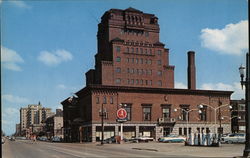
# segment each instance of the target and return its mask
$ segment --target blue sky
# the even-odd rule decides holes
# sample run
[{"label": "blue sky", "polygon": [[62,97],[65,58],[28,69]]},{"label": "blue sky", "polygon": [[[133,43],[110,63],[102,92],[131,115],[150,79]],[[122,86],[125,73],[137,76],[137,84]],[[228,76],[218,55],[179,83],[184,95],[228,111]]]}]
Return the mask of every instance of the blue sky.
[{"label": "blue sky", "polygon": [[159,18],[160,30],[160,41],[167,45],[165,47],[170,49],[170,64],[175,66],[175,88],[186,88],[187,78],[187,51],[192,50],[196,51],[196,63],[197,89],[231,90],[235,91],[232,97],[234,99],[240,99],[244,97],[244,91],[240,88],[239,79],[238,68],[241,64],[245,64],[245,54],[248,50],[248,0],[153,0],[125,0],[121,1],[115,0],[75,0],[71,1],[67,0],[49,1],[18,1],[0,0],[1,10],[1,46],[2,96],[2,127],[5,133],[10,134],[15,133],[15,124],[19,122],[19,111],[20,107],[25,107],[29,104],[36,104],[40,101],[43,106],[50,107],[55,111],[55,109],[61,107],[60,102],[85,86],[85,72],[94,67],[94,56],[97,50],[97,26],[100,19],[104,12],[112,8],[124,9],[131,7],[138,9],[146,13],[150,13],[154,14]]}]

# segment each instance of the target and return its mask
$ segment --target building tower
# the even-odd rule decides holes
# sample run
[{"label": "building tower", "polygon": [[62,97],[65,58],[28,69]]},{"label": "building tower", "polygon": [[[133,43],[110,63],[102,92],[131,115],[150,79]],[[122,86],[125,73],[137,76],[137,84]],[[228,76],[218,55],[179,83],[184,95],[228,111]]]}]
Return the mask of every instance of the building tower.
[{"label": "building tower", "polygon": [[158,18],[153,14],[148,14],[132,8],[125,9],[127,10],[112,9],[106,12],[101,18],[101,22],[98,26],[98,31],[97,35],[98,43],[98,51],[95,57],[95,70],[91,70],[86,73],[86,85],[93,84],[109,85],[120,86],[141,87],[164,88],[174,88],[174,66],[169,65],[169,49],[164,48],[164,44],[159,41],[159,31]]}]

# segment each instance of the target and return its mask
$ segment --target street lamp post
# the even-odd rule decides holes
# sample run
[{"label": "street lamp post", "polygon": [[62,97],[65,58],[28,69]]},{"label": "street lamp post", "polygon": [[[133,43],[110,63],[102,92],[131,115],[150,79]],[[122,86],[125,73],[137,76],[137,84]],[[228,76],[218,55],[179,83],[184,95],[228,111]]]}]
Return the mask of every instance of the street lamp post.
[{"label": "street lamp post", "polygon": [[217,134],[217,130],[216,126],[217,122],[217,110],[223,107],[229,106],[230,109],[232,107],[228,104],[221,105],[221,103],[219,100],[219,106],[217,107],[216,108],[207,104],[201,103],[203,104],[201,104],[197,106],[201,109],[204,108],[204,105],[209,107],[214,110],[214,133]]},{"label": "street lamp post", "polygon": [[[187,139],[188,141],[189,129],[189,112],[196,110],[198,109],[193,109],[187,110],[183,109],[179,109],[180,110],[184,111],[186,115],[185,114],[186,118],[186,122],[187,134]],[[176,112],[179,110],[177,109],[175,109],[173,110]]]},{"label": "street lamp post", "polygon": [[246,129],[246,136],[245,147],[244,151],[243,156],[246,157],[250,155],[250,123],[250,117],[248,116],[250,113],[250,99],[249,101],[250,95],[250,85],[249,87],[250,79],[249,75],[250,73],[250,68],[249,64],[250,60],[249,51],[247,54],[246,52],[246,77],[244,82],[244,70],[245,68],[242,66],[241,65],[239,69],[241,80],[242,89],[244,84],[245,86],[245,111]]},{"label": "street lamp post", "polygon": [[104,118],[106,115],[106,108],[104,111],[104,104],[106,103],[102,103],[102,104],[101,108],[99,112],[99,116],[101,117],[101,131],[102,129],[101,133],[102,137],[101,135],[101,145],[105,144],[104,143]]}]

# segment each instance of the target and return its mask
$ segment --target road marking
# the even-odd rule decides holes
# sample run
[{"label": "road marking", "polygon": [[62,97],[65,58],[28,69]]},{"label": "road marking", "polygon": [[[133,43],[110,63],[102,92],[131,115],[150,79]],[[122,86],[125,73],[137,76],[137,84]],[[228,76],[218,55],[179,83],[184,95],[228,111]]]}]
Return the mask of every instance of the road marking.
[{"label": "road marking", "polygon": [[108,158],[110,156],[103,156],[99,154],[98,155],[96,154],[85,153],[76,151],[74,151],[66,149],[56,148],[54,147],[50,149],[57,151],[58,152],[59,152],[63,153],[77,157],[82,158],[83,156],[86,157],[104,157]]}]

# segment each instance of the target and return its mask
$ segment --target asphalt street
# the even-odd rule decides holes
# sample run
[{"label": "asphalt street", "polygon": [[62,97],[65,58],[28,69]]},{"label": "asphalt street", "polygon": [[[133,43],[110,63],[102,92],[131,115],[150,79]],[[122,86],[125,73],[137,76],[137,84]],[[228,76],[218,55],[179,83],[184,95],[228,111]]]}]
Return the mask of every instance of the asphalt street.
[{"label": "asphalt street", "polygon": [[74,158],[107,157],[107,158],[112,157],[232,157],[241,156],[243,152],[244,148],[244,144],[223,144],[222,147],[195,147],[185,146],[181,143],[160,143],[156,142],[142,143],[135,143],[113,144],[106,144],[102,146],[96,143],[85,143],[81,144],[77,143],[60,143],[42,142],[38,141],[34,143],[29,140],[18,140],[14,141],[6,141],[5,144],[2,144],[2,157],[5,158]]}]

